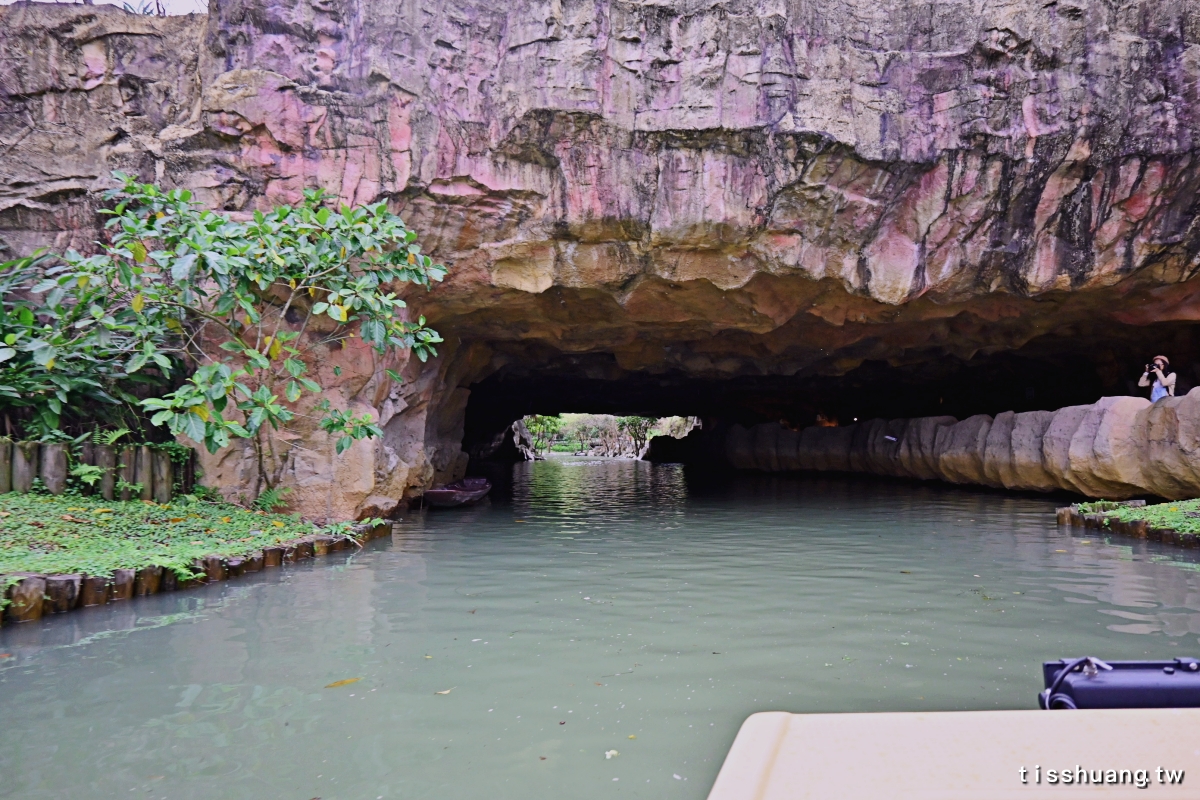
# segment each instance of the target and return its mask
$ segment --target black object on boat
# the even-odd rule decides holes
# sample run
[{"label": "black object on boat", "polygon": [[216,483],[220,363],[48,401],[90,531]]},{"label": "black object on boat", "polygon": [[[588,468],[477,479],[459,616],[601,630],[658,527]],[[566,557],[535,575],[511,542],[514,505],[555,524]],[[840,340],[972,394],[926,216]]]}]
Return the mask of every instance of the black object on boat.
[{"label": "black object on boat", "polygon": [[1043,709],[1184,708],[1200,707],[1200,659],[1182,657],[1167,661],[1121,661],[1105,662],[1093,657],[1084,657],[1043,663],[1045,690],[1038,694],[1039,706]]},{"label": "black object on boat", "polygon": [[452,507],[472,504],[483,498],[490,490],[492,484],[485,478],[465,478],[459,481],[426,490],[423,496],[425,502],[431,506],[440,507]]}]

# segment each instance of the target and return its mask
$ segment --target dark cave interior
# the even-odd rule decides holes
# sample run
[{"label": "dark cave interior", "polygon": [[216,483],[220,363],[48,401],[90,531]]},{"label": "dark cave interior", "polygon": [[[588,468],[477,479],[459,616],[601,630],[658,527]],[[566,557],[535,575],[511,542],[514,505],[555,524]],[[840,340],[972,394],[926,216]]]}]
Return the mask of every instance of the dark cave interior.
[{"label": "dark cave interior", "polygon": [[518,359],[472,386],[466,412],[463,449],[470,454],[524,415],[575,412],[653,416],[698,416],[708,431],[775,420],[797,430],[816,423],[818,413],[844,424],[866,419],[949,415],[962,419],[975,414],[1050,409],[1094,402],[1104,396],[1149,394],[1136,384],[1144,366],[1154,355],[1167,355],[1177,375],[1177,395],[1200,384],[1200,332],[1195,322],[1132,326],[1109,322],[1079,325],[1033,339],[1019,348],[979,351],[967,361],[931,347],[928,352],[908,351],[901,365],[870,359],[839,375],[804,370],[792,375],[742,374],[724,378],[690,375],[682,371],[654,373],[622,370],[611,353],[561,354],[539,362]]}]

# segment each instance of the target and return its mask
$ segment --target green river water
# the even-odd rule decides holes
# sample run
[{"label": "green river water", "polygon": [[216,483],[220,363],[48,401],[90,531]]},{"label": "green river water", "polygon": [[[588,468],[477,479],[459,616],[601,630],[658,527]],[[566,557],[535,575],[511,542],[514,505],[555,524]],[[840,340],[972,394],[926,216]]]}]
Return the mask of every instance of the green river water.
[{"label": "green river water", "polygon": [[1086,653],[1116,659],[1200,654],[1200,579],[1190,552],[1055,527],[1052,499],[871,479],[787,476],[695,477],[672,465],[563,458],[515,467],[512,494],[469,509],[411,514],[366,549],[184,592],[145,598],[0,630],[0,798],[209,798],[523,800],[530,798],[704,798],[743,719],[757,710],[820,712],[1035,708],[1042,660]]}]

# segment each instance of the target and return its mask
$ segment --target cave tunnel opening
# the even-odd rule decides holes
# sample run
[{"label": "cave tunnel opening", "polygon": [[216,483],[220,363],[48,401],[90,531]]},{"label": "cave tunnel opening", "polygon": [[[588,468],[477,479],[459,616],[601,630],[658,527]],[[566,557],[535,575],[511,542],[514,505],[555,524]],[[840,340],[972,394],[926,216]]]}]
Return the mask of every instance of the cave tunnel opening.
[{"label": "cave tunnel opening", "polygon": [[[508,346],[504,366],[469,386],[463,433],[463,451],[469,455],[468,472],[483,474],[489,461],[513,460],[495,449],[496,438],[525,415],[575,413],[700,418],[704,437],[718,437],[735,423],[747,427],[772,420],[796,430],[815,424],[848,424],[860,420],[949,415],[961,420],[976,414],[1049,410],[1094,402],[1107,395],[1146,395],[1149,391],[1136,385],[1144,366],[1154,355],[1167,354],[1177,375],[1177,395],[1200,384],[1200,334],[1196,324],[1177,322],[1134,326],[1106,320],[1063,327],[1010,348],[1001,342],[963,358],[936,344],[908,349],[898,359],[855,358],[852,352],[795,371],[719,374],[719,368],[693,372],[681,369],[640,370],[623,368],[612,352],[565,353],[548,346]],[[709,447],[702,453],[690,450],[678,459],[720,462],[719,448]],[[860,348],[869,353],[872,343],[865,339]]]}]

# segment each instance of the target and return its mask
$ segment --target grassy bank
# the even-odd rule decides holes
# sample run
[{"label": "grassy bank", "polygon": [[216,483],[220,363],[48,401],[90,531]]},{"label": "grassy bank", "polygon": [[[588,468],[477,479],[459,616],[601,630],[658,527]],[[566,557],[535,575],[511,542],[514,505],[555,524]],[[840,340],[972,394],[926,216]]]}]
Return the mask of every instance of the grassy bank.
[{"label": "grassy bank", "polygon": [[1139,507],[1120,507],[1111,510],[1103,507],[1103,503],[1079,503],[1079,512],[1085,514],[1102,512],[1111,517],[1115,517],[1124,522],[1144,520],[1149,527],[1176,531],[1180,533],[1200,533],[1200,498],[1192,500],[1169,502]]},{"label": "grassy bank", "polygon": [[219,503],[178,501],[165,505],[139,501],[109,502],[94,498],[11,493],[0,495],[0,575],[27,572],[48,574],[71,573],[106,575],[116,570],[159,566],[173,570],[182,577],[190,573],[190,565],[206,555],[243,556],[271,545],[317,532],[312,523],[302,521],[299,515],[266,514]]}]

